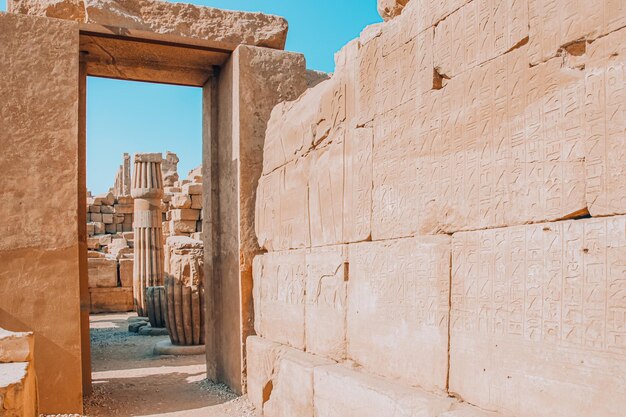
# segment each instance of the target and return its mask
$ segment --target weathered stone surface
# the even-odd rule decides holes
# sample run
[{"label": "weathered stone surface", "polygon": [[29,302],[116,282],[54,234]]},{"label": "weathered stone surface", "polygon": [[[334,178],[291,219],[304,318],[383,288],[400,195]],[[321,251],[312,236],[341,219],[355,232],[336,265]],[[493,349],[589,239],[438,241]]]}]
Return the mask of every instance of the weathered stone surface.
[{"label": "weathered stone surface", "polygon": [[434,68],[441,75],[450,78],[454,77],[465,71],[503,54],[528,40],[528,0],[507,0],[504,4],[495,2],[472,0],[457,10],[435,27],[434,34]]},{"label": "weathered stone surface", "polygon": [[33,364],[28,362],[18,362],[16,363],[0,363],[0,414],[9,417],[37,417],[38,415],[36,378]]},{"label": "weathered stone surface", "polygon": [[272,252],[256,257],[253,265],[254,305],[256,330],[259,335],[270,340],[304,350],[305,344],[305,277],[306,271],[304,250],[296,250],[297,251]]},{"label": "weathered stone surface", "polygon": [[196,230],[196,220],[171,220],[169,223],[169,233],[176,235],[179,234],[183,234],[185,235],[190,233],[194,233]]},{"label": "weathered stone surface", "polygon": [[452,273],[452,296],[450,358],[450,391],[457,393],[467,401],[485,409],[505,410],[518,417],[554,416],[563,417],[598,415],[616,417],[623,415],[626,403],[622,388],[626,383],[626,329],[624,325],[624,295],[626,291],[626,270],[623,265],[626,254],[626,216],[558,222],[455,234],[453,238]]},{"label": "weathered stone surface", "polygon": [[248,371],[247,376],[247,388],[248,398],[256,409],[262,412],[263,406],[269,399],[273,389],[273,378],[276,376],[278,360],[285,353],[286,347],[282,345],[257,336],[249,336],[246,343]]},{"label": "weathered stone surface", "polygon": [[281,17],[259,13],[231,11],[182,3],[172,3],[154,0],[9,0],[8,10],[13,13],[19,13],[73,20],[86,23],[95,23],[100,25],[153,32],[160,34],[211,40],[232,45],[244,44],[279,49],[284,49],[288,27],[287,21]]},{"label": "weathered stone surface", "polygon": [[587,45],[586,53],[588,57],[585,67],[585,136],[586,198],[589,211],[592,216],[600,216],[626,213],[626,188],[623,183],[626,173],[626,137],[624,133],[626,126],[626,117],[624,110],[626,103],[626,91],[624,87],[624,70],[626,66],[626,29],[622,29]]},{"label": "weathered stone surface", "polygon": [[293,349],[288,349],[284,355],[279,358],[276,374],[272,381],[273,388],[269,398],[263,407],[263,417],[314,417],[314,368],[321,366],[333,365],[333,361]]},{"label": "weathered stone surface", "polygon": [[417,233],[449,232],[543,221],[577,216],[586,212],[583,138],[584,132],[584,117],[583,96],[584,73],[563,68],[557,60],[528,69],[524,47],[452,78],[443,90],[430,92],[375,121],[373,166],[374,176],[372,234],[375,239],[405,236]]},{"label": "weathered stone surface", "polygon": [[183,194],[194,195],[202,195],[202,184],[200,183],[189,183],[182,186],[182,192]]},{"label": "weathered stone surface", "polygon": [[171,200],[170,205],[172,208],[177,209],[187,209],[191,208],[192,200],[191,196],[187,194],[174,194]]},{"label": "weathered stone surface", "polygon": [[528,0],[529,8],[530,45],[529,52],[530,62],[534,64],[548,59],[557,55],[573,43],[582,39],[590,41],[616,30],[626,26],[626,7],[621,1],[602,0],[591,2],[573,2],[566,0]]},{"label": "weathered stone surface", "polygon": [[77,223],[79,206],[85,202],[78,199],[79,181],[78,155],[79,47],[78,25],[72,22],[0,13],[0,132],[0,165],[3,171],[0,211],[0,266],[0,320],[2,326],[18,331],[32,331],[38,338],[35,346],[34,361],[43,365],[37,371],[40,411],[45,414],[61,412],[82,413],[81,316],[79,248]]},{"label": "weathered stone surface", "polygon": [[344,365],[333,365],[314,368],[314,405],[316,417],[378,417],[383,416],[406,417],[420,416],[429,417],[435,417],[450,409],[453,399],[442,397],[438,397],[420,390],[398,384],[351,369]]},{"label": "weathered stone surface", "polygon": [[345,359],[346,353],[346,297],[348,277],[348,247],[344,245],[313,249],[306,254],[306,291],[305,324],[306,346],[307,352],[326,357],[339,361]]},{"label": "weathered stone surface", "polygon": [[119,275],[120,283],[122,287],[132,288],[133,286],[134,259],[119,259]]},{"label": "weathered stone surface", "polygon": [[397,379],[408,385],[418,385],[429,390],[444,390],[446,386],[448,351],[448,315],[450,275],[450,240],[447,236],[414,238],[380,242],[369,242],[351,245],[349,257],[350,266],[348,288],[347,332],[348,356],[373,373]]},{"label": "weathered stone surface", "polygon": [[100,313],[129,312],[134,310],[133,292],[133,288],[123,287],[118,287],[116,288],[90,288],[91,306],[90,312],[93,314]]},{"label": "weathered stone surface", "polygon": [[400,15],[402,11],[407,4],[411,0],[378,0],[378,11],[381,17],[386,21]]},{"label": "weathered stone surface", "polygon": [[186,208],[187,209],[174,209],[170,210],[171,216],[172,221],[197,221],[200,217],[200,211]]},{"label": "weathered stone surface", "polygon": [[344,179],[343,202],[343,237],[342,242],[356,242],[368,240],[371,235],[372,196],[373,176],[372,164],[373,129],[369,128],[350,129],[346,134],[346,138],[344,150]]},{"label": "weathered stone surface", "polygon": [[94,288],[98,287],[102,288],[111,287],[117,287],[118,275],[117,269],[118,265],[117,260],[113,259],[99,258],[88,258],[88,265],[89,287]]},{"label": "weathered stone surface", "polygon": [[0,328],[0,363],[24,362],[28,362],[33,359],[34,347],[34,338],[32,332],[13,332]]}]

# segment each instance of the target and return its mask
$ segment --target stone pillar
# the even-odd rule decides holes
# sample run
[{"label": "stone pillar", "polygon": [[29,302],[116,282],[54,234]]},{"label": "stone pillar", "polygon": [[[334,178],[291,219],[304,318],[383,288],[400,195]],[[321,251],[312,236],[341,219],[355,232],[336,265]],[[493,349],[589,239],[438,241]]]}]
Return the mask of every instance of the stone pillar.
[{"label": "stone pillar", "polygon": [[130,178],[131,174],[130,165],[130,155],[125,152],[123,156],[124,160],[122,167],[122,195],[127,196],[131,194],[131,185]]},{"label": "stone pillar", "polygon": [[160,153],[152,153],[150,154],[136,154],[135,159],[131,194],[134,199],[134,221],[133,225],[134,237],[134,273],[133,277],[135,305],[139,316],[147,316],[145,300],[145,288],[153,286],[163,286],[164,280],[162,222],[161,202],[163,195],[163,184],[161,168],[162,157]]}]

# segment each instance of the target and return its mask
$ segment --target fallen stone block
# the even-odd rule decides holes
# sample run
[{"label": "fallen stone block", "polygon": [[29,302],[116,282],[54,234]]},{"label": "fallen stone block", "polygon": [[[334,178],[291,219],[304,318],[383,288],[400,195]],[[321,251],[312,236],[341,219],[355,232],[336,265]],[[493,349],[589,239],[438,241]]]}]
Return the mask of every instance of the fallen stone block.
[{"label": "fallen stone block", "polygon": [[191,209],[174,209],[170,210],[171,216],[171,220],[176,221],[197,221],[200,215],[200,211]]},{"label": "fallen stone block", "polygon": [[91,306],[90,312],[93,314],[102,313],[129,312],[134,310],[133,293],[132,288],[126,288],[118,287],[116,288],[90,288]]},{"label": "fallen stone block", "polygon": [[32,360],[32,356],[34,351],[34,338],[32,333],[28,332],[13,332],[0,328],[0,363],[28,362]]},{"label": "fallen stone block", "polygon": [[410,417],[414,416],[437,417],[442,413],[450,409],[453,402],[451,398],[435,396],[419,389],[391,382],[350,368],[344,365],[317,366],[314,371],[314,408],[316,417],[376,417],[387,416]]},{"label": "fallen stone block", "polygon": [[106,288],[117,287],[118,280],[117,269],[118,261],[114,259],[88,258],[88,272],[89,288]]},{"label": "fallen stone block", "polygon": [[189,184],[184,184],[182,187],[182,192],[183,194],[194,195],[202,195],[202,184],[194,183],[187,183]]},{"label": "fallen stone block", "polygon": [[35,417],[38,415],[37,410],[37,388],[33,363],[27,362],[18,362],[14,363],[0,363],[0,415],[10,417]]}]

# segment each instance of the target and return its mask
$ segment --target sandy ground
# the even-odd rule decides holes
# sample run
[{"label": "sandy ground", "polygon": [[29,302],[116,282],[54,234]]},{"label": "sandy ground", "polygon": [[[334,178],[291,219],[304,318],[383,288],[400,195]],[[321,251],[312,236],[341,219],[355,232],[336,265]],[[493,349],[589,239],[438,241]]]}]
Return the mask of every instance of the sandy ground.
[{"label": "sandy ground", "polygon": [[154,356],[152,352],[154,345],[168,336],[150,337],[127,332],[127,319],[135,314],[91,315],[91,333],[93,394],[85,398],[85,414],[90,417],[129,416],[158,416],[251,417],[256,416],[246,397],[236,397],[226,386],[212,384],[205,379],[205,360],[203,355],[191,356]]}]

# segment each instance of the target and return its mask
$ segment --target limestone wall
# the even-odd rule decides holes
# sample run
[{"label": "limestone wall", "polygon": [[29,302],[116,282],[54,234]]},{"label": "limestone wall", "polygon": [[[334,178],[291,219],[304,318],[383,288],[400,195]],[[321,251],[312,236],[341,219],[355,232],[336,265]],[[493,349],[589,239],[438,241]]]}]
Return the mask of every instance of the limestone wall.
[{"label": "limestone wall", "polygon": [[39,364],[36,370],[39,387],[39,410],[43,413],[82,412],[80,298],[79,275],[79,236],[77,223],[79,202],[78,130],[79,78],[79,36],[78,23],[0,13],[0,163],[3,168],[3,181],[0,190],[0,229],[2,236],[0,245],[0,326],[17,331],[33,332],[37,341],[34,351],[34,361]]},{"label": "limestone wall", "polygon": [[260,246],[268,252],[253,259],[255,336],[248,340],[248,392],[264,416],[380,416],[384,415],[552,417],[621,416],[626,408],[626,220],[626,111],[625,74],[626,6],[610,1],[512,0],[505,3],[473,0],[427,1],[379,1],[387,22],[367,28],[336,55],[337,73],[293,101],[279,104],[273,111],[266,134],[262,174],[257,191],[255,227]]}]

